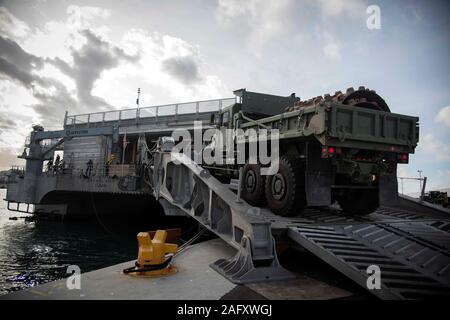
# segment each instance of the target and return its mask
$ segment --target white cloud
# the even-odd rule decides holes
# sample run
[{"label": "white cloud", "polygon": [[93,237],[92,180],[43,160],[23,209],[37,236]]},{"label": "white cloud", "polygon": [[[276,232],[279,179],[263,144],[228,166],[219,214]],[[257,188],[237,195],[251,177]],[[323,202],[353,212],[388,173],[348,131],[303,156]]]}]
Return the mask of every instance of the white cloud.
[{"label": "white cloud", "polygon": [[[338,40],[338,34],[333,34],[335,25],[342,23],[343,19],[366,21],[366,6],[364,0],[280,0],[276,1],[254,0],[243,1],[237,0],[219,0],[216,15],[220,25],[231,30],[241,37],[248,37],[247,43],[253,54],[260,58],[263,54],[263,47],[271,41],[276,41],[289,38],[291,42],[306,48],[315,47],[319,43],[324,42],[322,49],[323,55],[328,59],[336,61],[341,59],[341,46]],[[305,32],[306,30],[314,28],[318,23],[318,19],[326,32],[321,31],[317,33]],[[313,16],[314,11],[318,11],[318,15]]]},{"label": "white cloud", "polygon": [[24,22],[20,20],[13,15],[4,7],[0,7],[0,33],[7,36],[7,37],[17,39],[21,39],[25,37],[30,33],[30,29],[28,25]]},{"label": "white cloud", "polygon": [[70,46],[73,46],[80,38],[71,35],[72,33],[67,27],[65,23],[53,21],[51,22],[47,22],[42,29],[38,29],[26,39],[20,43],[21,47],[26,51],[41,57],[52,58],[59,57],[66,61],[71,61]]},{"label": "white cloud", "polygon": [[450,106],[446,106],[440,110],[439,111],[435,118],[435,121],[439,123],[443,123],[445,126],[450,127]]},{"label": "white cloud", "polygon": [[365,10],[367,6],[363,0],[312,0],[313,2],[317,2],[320,8],[323,18],[336,17],[346,15],[354,18],[358,18],[365,19],[366,15]]},{"label": "white cloud", "polygon": [[419,152],[424,152],[430,154],[431,157],[433,157],[433,160],[450,161],[450,145],[443,142],[438,139],[430,133],[428,133],[423,136],[419,142],[417,150]]},{"label": "white cloud", "polygon": [[[0,158],[0,162],[2,162],[3,153],[12,154],[16,156],[24,144],[24,138],[31,130],[31,124],[40,122],[38,116],[28,105],[36,103],[36,100],[29,91],[22,86],[14,82],[7,80],[2,80],[0,83],[0,112],[3,122],[8,121],[13,125],[7,127],[3,126],[0,127],[0,152],[2,155]],[[2,169],[0,164],[0,170]]]},{"label": "white cloud", "polygon": [[70,27],[76,29],[83,29],[92,28],[92,22],[96,20],[97,18],[104,19],[108,18],[111,14],[111,11],[103,8],[98,7],[86,6],[81,7],[74,5],[70,5],[66,11],[68,15],[67,24]]},{"label": "white cloud", "polygon": [[[127,63],[102,73],[101,77],[95,83],[93,94],[103,97],[110,104],[117,107],[127,106],[132,107],[136,96],[136,91],[139,86],[143,93],[141,99],[142,105],[150,105],[224,97],[229,95],[229,90],[217,76],[206,73],[199,48],[179,38],[161,34],[156,32],[150,33],[141,29],[132,29],[121,38],[120,45],[126,53],[131,54],[139,52],[141,59],[136,63]],[[180,61],[189,61],[189,68],[185,69],[184,65],[180,65]],[[172,68],[167,68],[167,65],[173,63]],[[111,88],[118,88],[112,91]]]},{"label": "white cloud", "polygon": [[80,7],[73,5],[68,7],[66,12],[68,15],[65,21],[47,21],[42,29],[38,29],[29,35],[29,37],[20,43],[23,49],[35,55],[48,58],[53,58],[57,57],[72,64],[71,49],[79,50],[86,42],[86,38],[79,34],[79,30],[92,29],[95,33],[104,37],[108,35],[109,29],[106,25],[97,25],[111,15],[110,11],[97,7]]},{"label": "white cloud", "polygon": [[341,59],[340,48],[335,38],[329,33],[328,32],[324,32],[322,36],[324,42],[323,51],[324,55],[328,58],[332,60],[339,60]]},{"label": "white cloud", "polygon": [[[363,0],[307,0],[309,3],[313,3],[319,7],[322,19],[329,23],[331,18],[348,19],[348,18],[355,19],[361,19],[362,22],[366,17],[366,5]],[[323,45],[322,50],[325,57],[331,60],[341,60],[341,45],[336,36],[332,34],[332,30],[329,26],[328,31],[320,32],[318,34],[318,38],[322,40],[324,44]]]},{"label": "white cloud", "polygon": [[341,58],[340,53],[340,49],[339,47],[336,43],[332,42],[328,42],[330,43],[326,43],[323,48],[323,51],[326,57],[332,60],[338,60]]},{"label": "white cloud", "polygon": [[[363,19],[366,17],[366,5],[364,0],[298,0],[294,1],[290,0],[269,1],[261,0],[249,0],[245,1],[237,0],[218,0],[218,18],[221,23],[228,23],[230,18],[245,16],[251,21],[255,22],[256,18],[265,18],[270,21],[258,21],[262,24],[266,22],[271,25],[277,19],[289,16],[288,11],[294,8],[294,5],[299,4],[296,14],[301,14],[301,9],[306,9],[310,7],[318,7],[323,18],[336,17],[347,15],[354,18],[359,17]],[[276,21],[280,24],[287,23],[287,21]],[[296,15],[291,16],[295,19]]]},{"label": "white cloud", "polygon": [[13,119],[17,120],[24,119],[24,117],[29,120],[36,121],[38,120],[38,115],[32,110],[27,106],[37,103],[37,100],[33,96],[29,90],[13,81],[3,79],[0,82],[0,113],[4,115],[7,114]]},{"label": "white cloud", "polygon": [[218,17],[222,23],[228,23],[227,19],[234,18],[234,17],[248,13],[254,14],[254,8],[255,2],[251,1],[231,0],[218,0]]},{"label": "white cloud", "polygon": [[[241,19],[244,22],[252,24],[256,27],[258,24],[263,25],[264,23],[273,24],[274,21],[267,21],[271,20],[288,8],[291,8],[294,2],[290,0],[282,0],[271,3],[263,0],[250,0],[246,1],[236,0],[219,0],[218,3],[218,11],[217,11],[219,22],[226,24],[230,23],[232,19],[237,18]],[[266,21],[261,20],[258,18],[266,18]]]},{"label": "white cloud", "polygon": [[63,84],[70,92],[74,93],[76,90],[76,85],[74,79],[69,77],[60,70],[51,64],[49,63],[45,63],[42,69],[39,70],[34,73],[38,75],[38,76],[43,77],[49,77],[57,80]]},{"label": "white cloud", "polygon": [[245,1],[233,0],[219,0],[218,5],[217,17],[220,23],[225,26],[229,26],[238,21],[239,25],[245,23],[250,28],[251,32],[252,44],[259,46],[266,41],[290,32],[295,24],[295,17],[299,12],[294,12],[294,6],[296,2],[293,0],[280,0],[276,1],[254,0]]},{"label": "white cloud", "polygon": [[[228,96],[230,91],[217,76],[207,73],[198,47],[179,38],[157,33],[150,34],[142,29],[130,29],[117,44],[107,38],[108,28],[102,23],[111,15],[111,11],[96,7],[87,7],[69,6],[66,11],[68,15],[65,21],[47,21],[41,30],[37,28],[19,43],[20,47],[42,60],[42,67],[30,70],[33,76],[43,79],[50,79],[43,85],[34,85],[32,92],[27,92],[26,96],[31,97],[33,101],[24,106],[46,116],[45,122],[47,126],[61,117],[50,111],[56,107],[55,103],[63,103],[59,109],[72,107],[71,113],[76,113],[85,107],[80,100],[80,88],[79,77],[73,70],[78,70],[78,64],[100,46],[113,51],[115,55],[129,56],[118,63],[115,58],[97,73],[93,74],[92,85],[85,94],[97,101],[101,99],[115,107],[130,106],[135,99],[137,87],[141,87],[143,93],[141,101],[147,100],[149,104],[188,101]],[[89,38],[86,32],[90,34],[97,47],[87,48]],[[64,99],[58,99],[60,90],[64,91]],[[7,100],[10,105],[13,97],[7,95]],[[34,100],[33,94],[38,97],[45,102]],[[63,104],[68,98],[74,103]],[[50,97],[53,103],[49,103]]]},{"label": "white cloud", "polygon": [[11,169],[11,166],[24,166],[25,162],[25,160],[17,158],[18,153],[22,151],[18,149],[8,148],[0,148],[0,171],[7,170]]}]

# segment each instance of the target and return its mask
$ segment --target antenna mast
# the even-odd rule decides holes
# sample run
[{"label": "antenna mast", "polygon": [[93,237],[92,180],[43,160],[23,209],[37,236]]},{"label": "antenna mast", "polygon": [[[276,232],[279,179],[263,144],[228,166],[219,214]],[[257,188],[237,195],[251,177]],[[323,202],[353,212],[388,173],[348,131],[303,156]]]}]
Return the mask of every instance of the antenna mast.
[{"label": "antenna mast", "polygon": [[139,105],[140,101],[140,88],[138,88],[138,93],[136,103],[138,110],[140,107],[140,103]]}]

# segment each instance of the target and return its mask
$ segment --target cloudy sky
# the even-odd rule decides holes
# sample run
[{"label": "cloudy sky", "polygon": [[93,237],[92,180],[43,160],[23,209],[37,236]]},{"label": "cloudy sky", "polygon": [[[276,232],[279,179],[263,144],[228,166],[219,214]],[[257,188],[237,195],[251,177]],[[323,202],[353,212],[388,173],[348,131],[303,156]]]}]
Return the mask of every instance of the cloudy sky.
[{"label": "cloudy sky", "polygon": [[[17,163],[16,156],[23,146],[24,139],[32,124],[40,123],[50,130],[61,127],[65,109],[71,114],[132,107],[135,102],[137,88],[142,87],[141,106],[232,96],[232,90],[244,87],[250,90],[285,95],[294,92],[303,99],[360,85],[374,89],[384,97],[393,112],[419,116],[421,125],[420,144],[409,165],[401,165],[400,176],[417,176],[417,170],[423,170],[432,188],[450,187],[450,5],[448,1],[306,0],[214,0],[122,1],[0,0],[0,170]],[[373,4],[379,6],[381,13],[381,29],[369,30],[366,24],[368,18],[367,7]],[[418,184],[405,184],[405,191],[418,191]]]}]

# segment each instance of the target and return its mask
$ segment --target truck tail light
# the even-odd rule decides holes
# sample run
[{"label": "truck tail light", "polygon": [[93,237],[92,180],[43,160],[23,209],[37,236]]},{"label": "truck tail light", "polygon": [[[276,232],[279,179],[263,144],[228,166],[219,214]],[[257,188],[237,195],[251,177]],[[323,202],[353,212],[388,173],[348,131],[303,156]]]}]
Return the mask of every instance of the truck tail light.
[{"label": "truck tail light", "polygon": [[400,163],[408,163],[409,159],[409,154],[407,153],[398,153],[397,156],[397,162]]},{"label": "truck tail light", "polygon": [[335,156],[336,155],[340,155],[342,154],[342,150],[341,148],[337,148],[330,146],[323,146],[322,149],[322,158],[330,158]]}]

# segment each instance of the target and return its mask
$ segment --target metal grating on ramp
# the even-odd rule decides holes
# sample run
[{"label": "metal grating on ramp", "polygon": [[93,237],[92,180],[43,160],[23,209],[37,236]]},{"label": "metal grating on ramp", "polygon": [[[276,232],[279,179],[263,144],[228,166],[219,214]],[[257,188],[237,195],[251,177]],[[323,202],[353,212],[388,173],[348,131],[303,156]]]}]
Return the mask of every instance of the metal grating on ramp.
[{"label": "metal grating on ramp", "polygon": [[439,227],[449,223],[444,221],[426,222],[413,220],[405,222],[391,222],[373,223],[308,225],[289,227],[288,236],[305,248],[365,288],[368,275],[366,270],[371,265],[377,265],[381,271],[381,289],[373,289],[368,291],[383,299],[419,299],[434,296],[450,295],[450,234]]},{"label": "metal grating on ramp", "polygon": [[424,214],[422,214],[418,213],[399,209],[397,209],[381,206],[374,214],[382,215],[382,216],[394,219],[414,220],[427,218]]},{"label": "metal grating on ramp", "polygon": [[292,217],[283,217],[275,215],[269,210],[265,208],[260,208],[260,213],[262,217],[271,223],[273,229],[286,229],[290,227],[309,225],[326,225],[366,223],[371,223],[407,221],[417,221],[419,220],[430,223],[434,223],[438,228],[448,232],[450,229],[450,223],[448,220],[438,221],[434,218],[421,214],[398,209],[394,209],[385,207],[380,207],[378,210],[371,214],[362,216],[356,216],[347,214],[335,208],[305,208],[300,215]]}]

